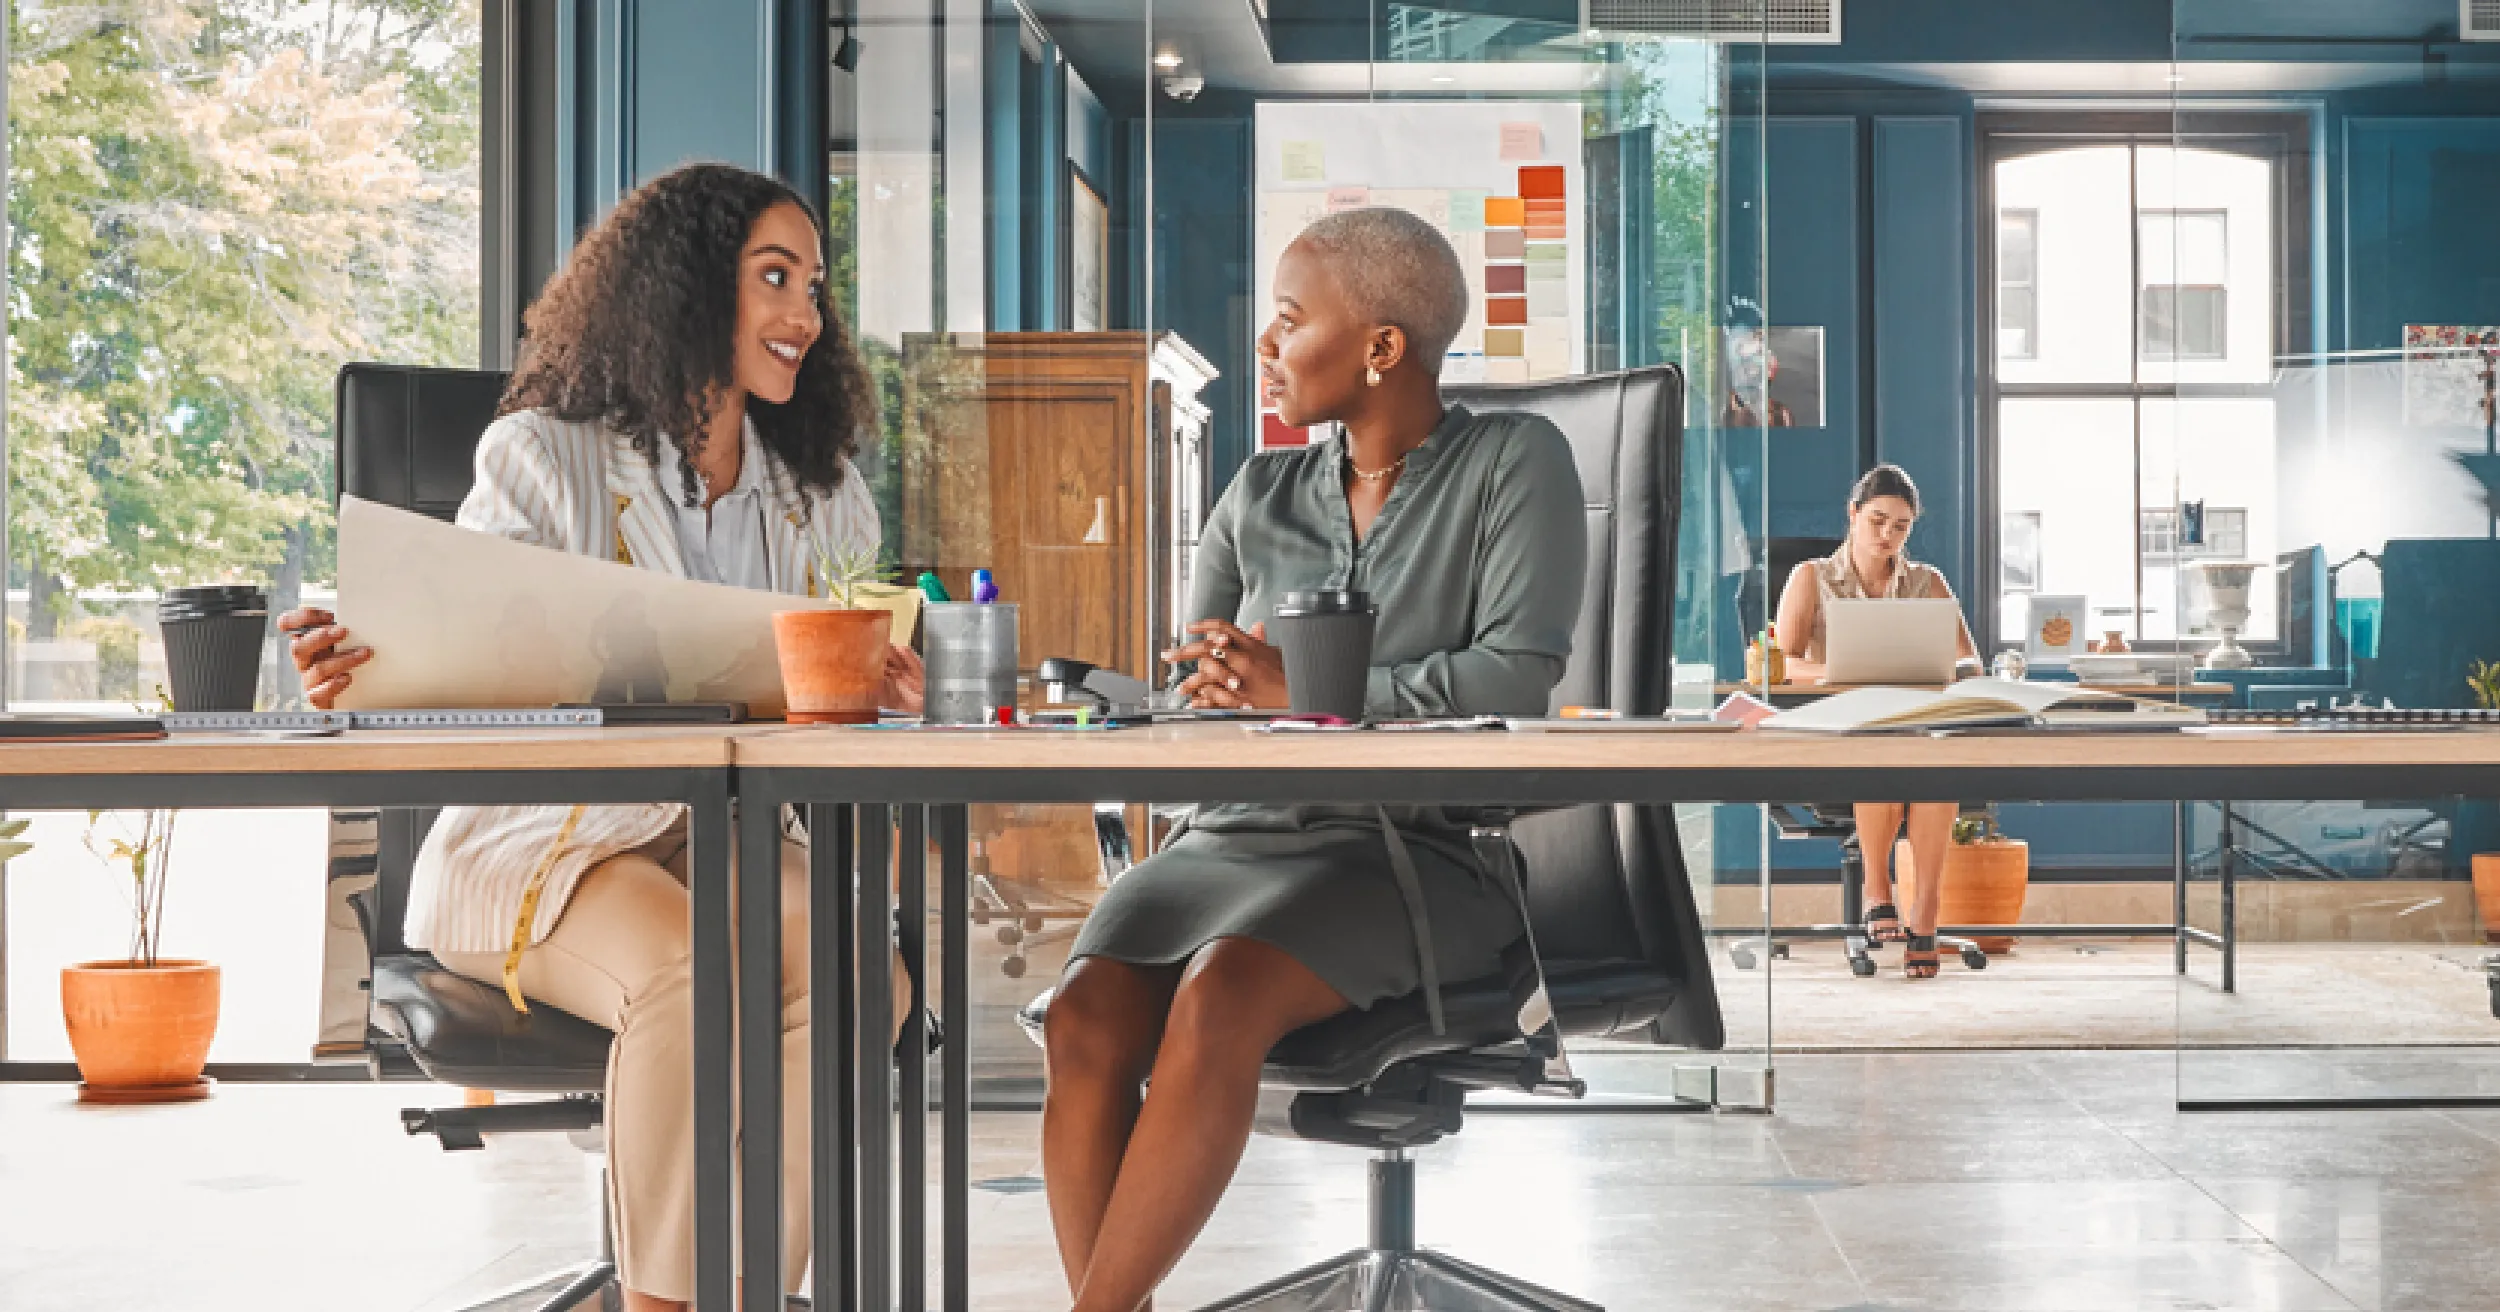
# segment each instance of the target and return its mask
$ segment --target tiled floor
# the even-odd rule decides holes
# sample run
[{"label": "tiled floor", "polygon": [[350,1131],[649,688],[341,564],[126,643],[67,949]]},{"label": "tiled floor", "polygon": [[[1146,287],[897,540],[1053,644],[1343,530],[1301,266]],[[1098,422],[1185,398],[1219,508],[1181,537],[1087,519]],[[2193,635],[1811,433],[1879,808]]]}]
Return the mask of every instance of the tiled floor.
[{"label": "tiled floor", "polygon": [[[1619,1309],[2473,1309],[2494,1308],[2491,1254],[2500,1250],[2500,1111],[2196,1114],[2172,1111],[2175,1063],[2167,1053],[1784,1055],[1777,1115],[1476,1115],[1462,1136],[1420,1154],[1425,1242]],[[560,1139],[498,1140],[480,1154],[448,1154],[399,1134],[395,1111],[425,1092],[405,1086],[226,1087],[208,1104],[153,1110],[83,1109],[56,1086],[0,1086],[0,1304],[10,1312],[162,1307],[440,1312],[590,1251],[596,1161]],[[1259,1139],[1205,1239],[1168,1285],[1162,1306],[1184,1309],[1357,1243],[1362,1233],[1363,1162],[1350,1150]],[[977,1130],[974,1306],[1003,1312],[1064,1307],[1036,1173],[1033,1117],[983,1116]],[[1642,1057],[1598,1059],[1600,1083],[1645,1084]]]}]

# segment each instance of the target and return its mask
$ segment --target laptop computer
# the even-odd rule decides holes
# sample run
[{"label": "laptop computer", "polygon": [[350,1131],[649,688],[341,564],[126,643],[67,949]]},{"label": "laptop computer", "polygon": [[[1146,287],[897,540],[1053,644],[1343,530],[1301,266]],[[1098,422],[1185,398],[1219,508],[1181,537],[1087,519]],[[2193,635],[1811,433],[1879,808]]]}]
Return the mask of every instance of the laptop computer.
[{"label": "laptop computer", "polygon": [[1824,600],[1826,681],[1835,684],[1896,684],[1940,686],[1950,683],[1956,671],[1961,625],[1958,601],[1948,598],[1892,599],[1832,598]]}]

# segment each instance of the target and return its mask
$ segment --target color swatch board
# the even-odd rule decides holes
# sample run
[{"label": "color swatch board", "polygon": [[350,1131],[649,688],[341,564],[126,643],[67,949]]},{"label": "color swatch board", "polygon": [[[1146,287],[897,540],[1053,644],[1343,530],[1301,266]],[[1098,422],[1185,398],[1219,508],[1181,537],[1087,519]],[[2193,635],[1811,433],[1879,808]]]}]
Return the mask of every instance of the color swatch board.
[{"label": "color swatch board", "polygon": [[[1330,212],[1368,206],[1401,208],[1424,218],[1453,243],[1468,278],[1470,314],[1442,371],[1446,383],[1519,382],[1570,375],[1585,370],[1585,204],[1580,111],[1577,102],[1310,102],[1265,103],[1256,107],[1257,187],[1255,336],[1273,314],[1273,278],[1277,260],[1303,228]],[[1309,436],[1265,412],[1254,417],[1261,448],[1302,444]]]}]

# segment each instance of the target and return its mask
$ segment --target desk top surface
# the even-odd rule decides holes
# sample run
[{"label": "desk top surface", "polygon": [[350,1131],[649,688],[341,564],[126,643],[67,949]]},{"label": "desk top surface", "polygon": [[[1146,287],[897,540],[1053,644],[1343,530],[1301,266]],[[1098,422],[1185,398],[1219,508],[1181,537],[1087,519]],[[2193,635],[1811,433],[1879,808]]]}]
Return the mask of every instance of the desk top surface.
[{"label": "desk top surface", "polygon": [[2020,736],[1828,735],[1767,732],[1360,732],[1261,734],[1233,725],[1186,725],[1097,732],[849,730],[834,728],[761,728],[737,741],[736,762],[744,768],[1259,771],[1372,769],[1409,771],[1646,770],[1728,772],[1813,769],[1912,771],[1925,769],[2108,770],[2422,766],[2500,767],[2500,731],[2334,733],[2232,730],[2210,733],[2040,733]]},{"label": "desk top surface", "polygon": [[[2235,696],[2236,690],[2232,684],[2219,682],[2161,683],[2103,683],[2081,682],[2073,685],[2077,690],[2157,700],[2180,698],[2214,698]],[[1772,685],[1768,691],[1775,698],[1816,698],[1876,686],[1895,687],[1900,685],[1792,683]],[[1722,682],[1714,685],[1714,695],[1722,698],[1737,693],[1761,693],[1761,689],[1752,683]]]},{"label": "desk top surface", "polygon": [[183,734],[147,741],[26,742],[0,743],[0,777],[75,775],[534,771],[716,768],[730,764],[733,740],[757,725],[625,727],[600,729],[357,731],[326,737],[253,734]]}]

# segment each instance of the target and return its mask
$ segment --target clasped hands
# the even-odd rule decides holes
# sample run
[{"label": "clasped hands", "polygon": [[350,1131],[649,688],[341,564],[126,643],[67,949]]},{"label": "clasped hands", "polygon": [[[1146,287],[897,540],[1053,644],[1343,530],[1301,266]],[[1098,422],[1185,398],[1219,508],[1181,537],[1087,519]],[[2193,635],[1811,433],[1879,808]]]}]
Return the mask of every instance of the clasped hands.
[{"label": "clasped hands", "polygon": [[1186,626],[1192,640],[1162,655],[1167,664],[1196,661],[1195,671],[1185,678],[1177,691],[1196,709],[1283,708],[1290,705],[1282,651],[1267,640],[1264,623],[1255,623],[1246,631],[1224,620],[1202,620]]}]

